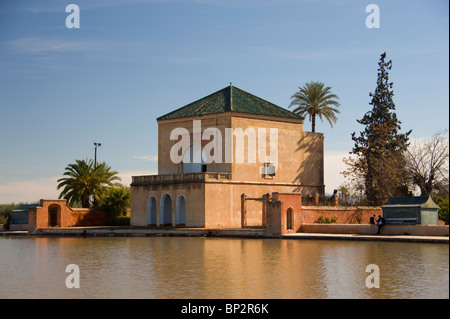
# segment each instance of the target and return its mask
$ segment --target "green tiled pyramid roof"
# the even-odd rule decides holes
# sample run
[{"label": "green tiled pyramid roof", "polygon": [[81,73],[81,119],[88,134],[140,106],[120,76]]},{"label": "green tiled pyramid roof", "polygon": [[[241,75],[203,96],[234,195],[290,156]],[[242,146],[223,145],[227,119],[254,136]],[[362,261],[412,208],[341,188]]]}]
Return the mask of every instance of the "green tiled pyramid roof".
[{"label": "green tiled pyramid roof", "polygon": [[236,87],[230,85],[227,87],[187,105],[157,118],[157,120],[163,120],[197,116],[221,113],[230,112],[244,113],[286,118],[295,119],[302,119],[304,118],[292,112],[260,98]]}]

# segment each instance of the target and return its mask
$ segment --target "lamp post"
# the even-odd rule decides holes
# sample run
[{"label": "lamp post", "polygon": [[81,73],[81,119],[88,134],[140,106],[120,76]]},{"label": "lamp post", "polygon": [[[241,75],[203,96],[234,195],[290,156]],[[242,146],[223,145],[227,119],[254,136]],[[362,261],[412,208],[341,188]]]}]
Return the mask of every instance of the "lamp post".
[{"label": "lamp post", "polygon": [[94,163],[94,167],[96,167],[97,161],[97,147],[100,147],[101,145],[101,143],[94,142],[95,148],[95,152]]}]

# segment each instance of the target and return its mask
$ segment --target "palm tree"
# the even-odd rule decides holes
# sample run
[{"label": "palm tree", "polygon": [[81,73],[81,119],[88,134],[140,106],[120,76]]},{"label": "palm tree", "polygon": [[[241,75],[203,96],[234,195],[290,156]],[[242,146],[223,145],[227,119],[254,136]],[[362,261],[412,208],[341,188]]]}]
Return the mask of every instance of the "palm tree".
[{"label": "palm tree", "polygon": [[323,121],[323,117],[328,120],[331,126],[337,121],[336,113],[340,113],[338,109],[331,106],[339,107],[341,105],[335,100],[340,98],[336,95],[331,93],[331,87],[324,87],[324,83],[318,82],[310,82],[305,84],[304,87],[299,87],[299,91],[297,92],[291,97],[292,101],[289,106],[298,105],[298,107],[294,109],[294,113],[304,117],[305,115],[309,114],[309,119],[312,123],[312,132],[315,132],[315,127],[316,115]]},{"label": "palm tree", "polygon": [[76,164],[69,164],[65,169],[64,177],[58,180],[59,183],[57,189],[63,188],[62,192],[60,193],[59,198],[63,198],[67,200],[69,205],[73,205],[78,202],[80,202],[83,208],[89,208],[91,197],[94,197],[94,203],[98,203],[99,199],[105,191],[105,186],[112,186],[113,182],[120,179],[117,175],[118,171],[111,171],[111,167],[107,165],[103,162],[96,165],[95,166],[92,160],[76,160]]}]

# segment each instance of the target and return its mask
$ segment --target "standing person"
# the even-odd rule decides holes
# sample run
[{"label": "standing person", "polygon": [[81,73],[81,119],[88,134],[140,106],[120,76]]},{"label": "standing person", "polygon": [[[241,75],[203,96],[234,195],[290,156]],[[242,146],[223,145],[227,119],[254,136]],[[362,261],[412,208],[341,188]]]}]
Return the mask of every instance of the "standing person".
[{"label": "standing person", "polygon": [[370,234],[373,235],[375,234],[375,225],[376,227],[375,218],[375,214],[371,216],[370,219]]},{"label": "standing person", "polygon": [[381,230],[385,223],[385,222],[384,218],[380,215],[377,217],[379,217],[377,221],[378,229],[377,235],[380,235],[381,234]]}]

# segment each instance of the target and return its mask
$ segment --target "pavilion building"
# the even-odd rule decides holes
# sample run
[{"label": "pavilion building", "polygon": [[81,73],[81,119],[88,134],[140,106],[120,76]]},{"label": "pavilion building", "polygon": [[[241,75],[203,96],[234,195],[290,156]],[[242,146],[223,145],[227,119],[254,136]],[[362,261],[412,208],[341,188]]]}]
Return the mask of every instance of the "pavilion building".
[{"label": "pavilion building", "polygon": [[277,192],[281,193],[324,194],[324,151],[323,134],[303,131],[303,118],[296,114],[231,85],[158,118],[158,175],[133,176],[131,187],[131,226],[156,226],[217,228],[224,227],[230,228],[246,226],[264,226],[264,194]]}]

